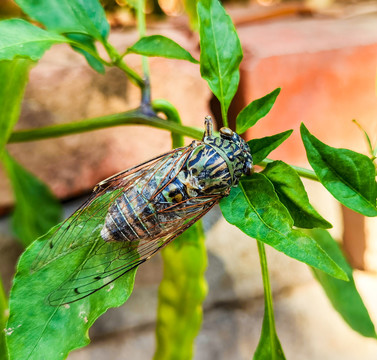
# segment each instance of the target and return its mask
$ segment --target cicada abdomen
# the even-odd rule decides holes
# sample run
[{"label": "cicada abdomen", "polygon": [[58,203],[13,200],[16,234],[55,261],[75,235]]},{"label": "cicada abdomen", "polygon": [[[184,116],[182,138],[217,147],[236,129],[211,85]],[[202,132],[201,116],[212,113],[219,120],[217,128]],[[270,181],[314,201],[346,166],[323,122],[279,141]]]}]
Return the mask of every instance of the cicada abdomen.
[{"label": "cicada abdomen", "polygon": [[202,141],[195,141],[186,148],[179,149],[167,155],[158,162],[142,177],[135,180],[114,202],[109,209],[101,235],[105,241],[137,241],[149,239],[155,239],[182,227],[190,219],[211,207],[222,197],[227,195],[231,187],[236,185],[241,175],[250,171],[252,164],[252,159],[246,144],[238,135],[228,128],[221,128],[219,138],[212,135],[212,123],[207,118],[207,131]]},{"label": "cicada abdomen", "polygon": [[59,287],[49,295],[48,300],[51,305],[55,306],[76,301],[92,294],[141,264],[162,248],[167,245],[210,210],[220,199],[229,194],[231,187],[237,185],[242,174],[250,174],[252,170],[252,159],[248,146],[240,136],[228,128],[221,128],[219,137],[212,135],[212,120],[208,117],[205,121],[205,131],[202,141],[194,141],[188,146],[177,149],[106,179],[96,186],[90,198],[68,219],[62,225],[44,246],[34,262],[32,271],[36,271],[61,257],[66,256],[79,249],[87,250],[88,256]]}]

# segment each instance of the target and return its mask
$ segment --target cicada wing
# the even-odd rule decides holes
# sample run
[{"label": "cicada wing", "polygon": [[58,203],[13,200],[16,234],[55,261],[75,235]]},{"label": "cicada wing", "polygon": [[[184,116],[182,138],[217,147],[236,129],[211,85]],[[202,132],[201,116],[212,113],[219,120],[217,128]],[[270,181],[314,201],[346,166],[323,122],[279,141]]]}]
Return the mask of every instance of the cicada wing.
[{"label": "cicada wing", "polygon": [[[103,181],[97,185],[88,200],[58,228],[43,246],[33,263],[31,271],[37,271],[53,261],[72,252],[92,244],[100,228],[102,228],[109,208],[114,201],[130,186],[137,184],[141,179],[147,185],[150,180],[154,177],[155,173],[162,169],[172,176],[178,172],[180,168],[175,168],[176,162],[170,161],[172,157],[176,156],[178,152],[181,154],[178,158],[181,164],[190,151],[189,147],[176,149],[137,166],[115,175]],[[169,164],[169,168],[163,169]]]},{"label": "cicada wing", "polygon": [[[50,305],[57,306],[73,302],[84,298],[105,287],[123,275],[140,265],[180,235],[210,210],[219,200],[219,196],[208,197],[203,201],[205,205],[198,201],[190,216],[186,218],[182,218],[181,221],[176,220],[177,223],[173,230],[154,239],[143,240],[134,242],[105,242],[99,238],[91,250],[91,254],[86,259],[61,286],[50,294],[48,298]],[[182,201],[179,205],[182,209],[188,201]]]}]

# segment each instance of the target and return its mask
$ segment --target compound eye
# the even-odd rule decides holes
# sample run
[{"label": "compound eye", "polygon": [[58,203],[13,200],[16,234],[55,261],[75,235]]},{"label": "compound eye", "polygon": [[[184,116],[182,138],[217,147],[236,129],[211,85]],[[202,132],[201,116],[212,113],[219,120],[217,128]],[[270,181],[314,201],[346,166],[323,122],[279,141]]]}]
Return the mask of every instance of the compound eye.
[{"label": "compound eye", "polygon": [[248,162],[247,161],[245,168],[245,174],[249,176],[253,174],[254,173],[254,169],[252,163]]},{"label": "compound eye", "polygon": [[219,131],[220,131],[220,134],[226,137],[232,137],[234,133],[231,129],[226,127],[222,127]]}]

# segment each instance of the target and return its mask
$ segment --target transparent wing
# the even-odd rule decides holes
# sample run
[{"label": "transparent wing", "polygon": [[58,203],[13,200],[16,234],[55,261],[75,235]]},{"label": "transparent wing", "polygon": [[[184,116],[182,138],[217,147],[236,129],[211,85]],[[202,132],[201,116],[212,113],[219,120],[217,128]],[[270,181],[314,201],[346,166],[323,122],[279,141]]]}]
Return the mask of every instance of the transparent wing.
[{"label": "transparent wing", "polygon": [[[105,287],[129,271],[135,268],[147,260],[161,249],[167,245],[210,210],[217,202],[222,197],[216,196],[198,199],[195,205],[191,204],[191,215],[178,224],[173,231],[162,236],[151,240],[142,240],[136,243],[132,242],[106,242],[99,238],[93,247],[90,255],[86,259],[61,286],[50,294],[48,298],[50,305],[55,306],[73,302],[84,298]],[[184,201],[179,204],[175,204],[171,209],[165,209],[165,211],[177,211],[179,207],[182,210],[189,201]]]},{"label": "transparent wing", "polygon": [[[179,172],[180,168],[176,166],[178,162],[183,163],[185,159],[191,151],[190,147],[176,149],[144,163],[115,175],[103,181],[96,186],[88,200],[72,215],[66,220],[62,224],[49,239],[44,245],[34,261],[32,265],[31,271],[37,271],[57,259],[79,249],[92,245],[95,238],[98,232],[103,226],[108,210],[111,205],[122,193],[128,187],[136,184],[143,179],[146,185],[153,179],[156,173],[160,171],[166,172],[166,176],[174,176]],[[171,159],[175,157],[178,159],[171,161]]]}]

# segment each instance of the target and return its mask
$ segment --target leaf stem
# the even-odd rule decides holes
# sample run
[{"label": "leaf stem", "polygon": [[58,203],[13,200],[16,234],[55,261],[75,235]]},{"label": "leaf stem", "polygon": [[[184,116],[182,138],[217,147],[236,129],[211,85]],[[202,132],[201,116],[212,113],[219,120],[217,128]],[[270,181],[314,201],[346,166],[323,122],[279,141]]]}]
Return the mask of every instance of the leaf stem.
[{"label": "leaf stem", "polygon": [[[257,242],[259,256],[260,260],[262,276],[264,289],[265,303],[265,307],[266,307],[265,311],[268,315],[269,329],[270,333],[271,349],[276,348],[275,337],[276,332],[274,316],[272,295],[269,277],[267,261],[265,249],[263,242],[256,240]],[[275,353],[273,350],[271,353]]]},{"label": "leaf stem", "polygon": [[[141,56],[143,73],[144,82],[144,86],[142,89],[142,93],[141,106],[147,113],[150,111],[151,99],[150,76],[150,72],[148,60],[147,56]],[[145,0],[138,0],[137,13],[137,25],[139,34],[139,38],[145,37],[146,32],[146,22],[144,8],[145,10]]]},{"label": "leaf stem", "polygon": [[[146,33],[146,24],[144,8],[145,8],[145,0],[138,0],[137,13],[137,24],[139,35],[140,38],[144,37]],[[142,57],[142,61],[143,73],[145,78],[149,78],[149,66],[147,57],[143,56]]]},{"label": "leaf stem", "polygon": [[[163,99],[157,99],[159,100],[154,100],[152,103],[152,107],[154,111],[164,113],[166,116],[168,121],[171,121],[177,124],[182,125],[182,123],[178,112],[176,108],[169,102]],[[176,148],[184,146],[184,139],[182,135],[172,132],[172,144],[173,148]]]},{"label": "leaf stem", "polygon": [[170,131],[177,134],[190,137],[196,139],[201,139],[203,134],[202,130],[197,128],[180,125],[175,122],[162,119],[156,116],[145,115],[139,108],[125,112],[100,117],[81,120],[82,121],[43,127],[35,129],[21,130],[13,132],[9,138],[8,143],[13,143],[33,141],[38,140],[58,137],[90,131],[111,127],[123,125],[144,125]]},{"label": "leaf stem", "polygon": [[221,109],[223,124],[224,127],[229,127],[228,122],[227,114],[225,106],[223,102],[221,102]]},{"label": "leaf stem", "polygon": [[[301,178],[302,177],[312,180],[319,181],[318,177],[317,176],[313,170],[308,169],[292,165],[290,165],[298,174]],[[274,160],[266,158],[266,159],[257,164],[263,167],[266,167],[266,165],[273,162]]]}]

